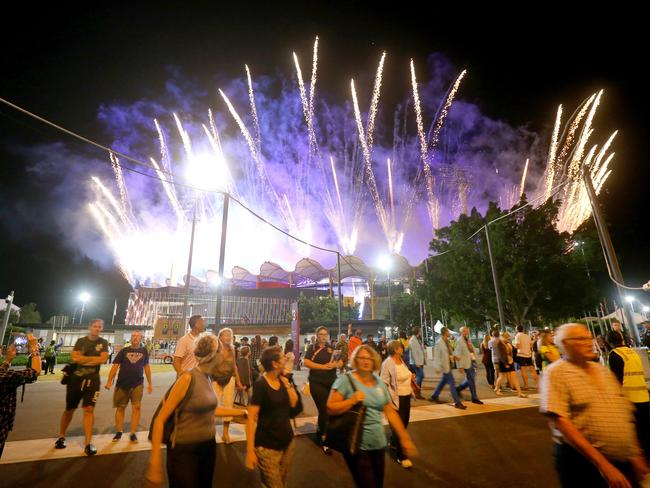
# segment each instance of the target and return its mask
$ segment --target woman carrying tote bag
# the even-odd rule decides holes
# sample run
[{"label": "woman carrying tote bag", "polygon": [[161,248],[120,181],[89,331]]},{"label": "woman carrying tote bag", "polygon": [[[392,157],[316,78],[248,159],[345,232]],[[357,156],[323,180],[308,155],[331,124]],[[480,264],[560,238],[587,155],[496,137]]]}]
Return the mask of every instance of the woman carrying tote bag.
[{"label": "woman carrying tote bag", "polygon": [[343,453],[347,465],[357,486],[365,488],[383,488],[386,439],[382,422],[382,411],[386,417],[391,427],[398,437],[401,446],[408,459],[412,459],[418,454],[415,447],[392,403],[390,396],[384,383],[376,373],[381,367],[380,355],[370,346],[362,345],[356,348],[351,359],[352,373],[338,378],[333,385],[327,404],[328,414],[332,416],[343,414],[359,403],[363,403],[366,408],[359,448],[354,455],[348,452]]}]

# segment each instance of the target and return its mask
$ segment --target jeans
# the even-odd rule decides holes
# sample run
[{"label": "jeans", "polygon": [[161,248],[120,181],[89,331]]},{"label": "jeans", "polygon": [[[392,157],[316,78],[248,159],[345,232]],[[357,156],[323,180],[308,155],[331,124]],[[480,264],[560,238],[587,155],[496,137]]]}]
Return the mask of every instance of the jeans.
[{"label": "jeans", "polygon": [[383,486],[385,463],[385,453],[384,449],[369,451],[359,450],[357,454],[353,456],[348,453],[343,453],[347,465],[358,488],[382,488]]},{"label": "jeans", "polygon": [[439,383],[431,397],[433,399],[437,399],[444,386],[448,383],[450,388],[452,397],[456,405],[462,403],[460,398],[456,390],[455,380],[451,371],[447,373],[443,373],[442,377]]},{"label": "jeans", "polygon": [[464,369],[466,376],[465,381],[458,387],[460,392],[461,391],[469,386],[470,391],[472,400],[478,400],[478,396],[477,394],[475,380],[476,373],[475,368],[471,367],[467,369]]},{"label": "jeans", "polygon": [[416,376],[415,381],[417,385],[421,387],[424,377],[424,367],[415,365],[413,366]]}]

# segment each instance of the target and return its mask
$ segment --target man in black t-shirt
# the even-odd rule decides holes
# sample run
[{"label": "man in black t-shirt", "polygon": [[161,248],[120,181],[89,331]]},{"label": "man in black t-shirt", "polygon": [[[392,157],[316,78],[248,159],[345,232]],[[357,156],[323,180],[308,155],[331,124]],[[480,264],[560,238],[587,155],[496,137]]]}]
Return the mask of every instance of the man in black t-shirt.
[{"label": "man in black t-shirt", "polygon": [[105,388],[109,390],[118,371],[116,386],[113,398],[113,404],[116,409],[116,433],[113,439],[114,443],[121,439],[123,431],[123,424],[126,406],[131,402],[132,410],[130,437],[131,442],[138,442],[136,432],[140,417],[140,409],[143,392],[144,375],[146,374],[148,385],[148,394],[152,393],[151,371],[149,364],[149,357],[146,347],[141,345],[142,335],[141,331],[134,331],[131,337],[131,345],[120,350],[114,359]]},{"label": "man in black t-shirt", "polygon": [[65,435],[75,410],[81,401],[84,412],[83,424],[85,436],[85,454],[89,456],[96,454],[97,450],[91,442],[94,418],[94,407],[99,396],[100,384],[100,378],[99,374],[100,366],[108,361],[108,341],[98,336],[103,328],[103,319],[94,319],[90,322],[88,336],[78,339],[71,355],[71,361],[75,366],[74,371],[70,374],[66,389],[66,408],[61,417],[60,435],[55,444],[56,449],[66,448]]}]

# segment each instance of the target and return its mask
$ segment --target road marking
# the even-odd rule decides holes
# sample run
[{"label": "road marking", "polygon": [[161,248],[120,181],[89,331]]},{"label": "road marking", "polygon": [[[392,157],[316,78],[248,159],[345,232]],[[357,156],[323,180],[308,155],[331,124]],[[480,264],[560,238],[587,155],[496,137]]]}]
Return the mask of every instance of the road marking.
[{"label": "road marking", "polygon": [[[539,394],[534,394],[526,398],[507,396],[484,400],[484,405],[477,405],[466,401],[467,410],[454,409],[452,404],[436,404],[420,406],[414,406],[411,410],[410,422],[437,420],[456,417],[481,414],[539,406]],[[83,436],[66,437],[67,448],[58,450],[54,448],[55,438],[14,441],[6,442],[3,457],[0,461],[0,465],[25,462],[46,461],[84,456],[83,452],[85,440]],[[125,433],[120,441],[112,442],[113,434],[103,434],[93,436],[93,443],[97,449],[97,455],[106,455],[145,451],[150,450],[150,444],[147,439],[148,431],[137,432],[139,443],[131,443],[128,438],[129,433]],[[298,417],[296,421],[296,435],[306,435],[316,431],[317,417]],[[245,425],[233,422],[230,426],[230,437],[232,442],[238,442],[245,441]],[[222,426],[218,424],[216,440],[221,443]]]}]

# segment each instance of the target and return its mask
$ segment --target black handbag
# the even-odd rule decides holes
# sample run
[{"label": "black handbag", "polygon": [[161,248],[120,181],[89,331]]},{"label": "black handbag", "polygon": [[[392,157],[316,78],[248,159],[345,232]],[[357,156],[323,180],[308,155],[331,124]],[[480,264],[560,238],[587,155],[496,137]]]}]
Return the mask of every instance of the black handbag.
[{"label": "black handbag", "polygon": [[61,384],[65,385],[69,384],[71,376],[75,371],[77,367],[76,363],[67,363],[62,369],[62,376],[61,381],[60,379]]},{"label": "black handbag", "polygon": [[[358,452],[363,431],[363,425],[365,418],[367,407],[362,403],[358,403],[342,414],[329,416],[325,437],[323,444],[332,449],[344,453],[348,453],[354,456]],[[346,376],[354,392],[357,391],[349,372]]]}]

